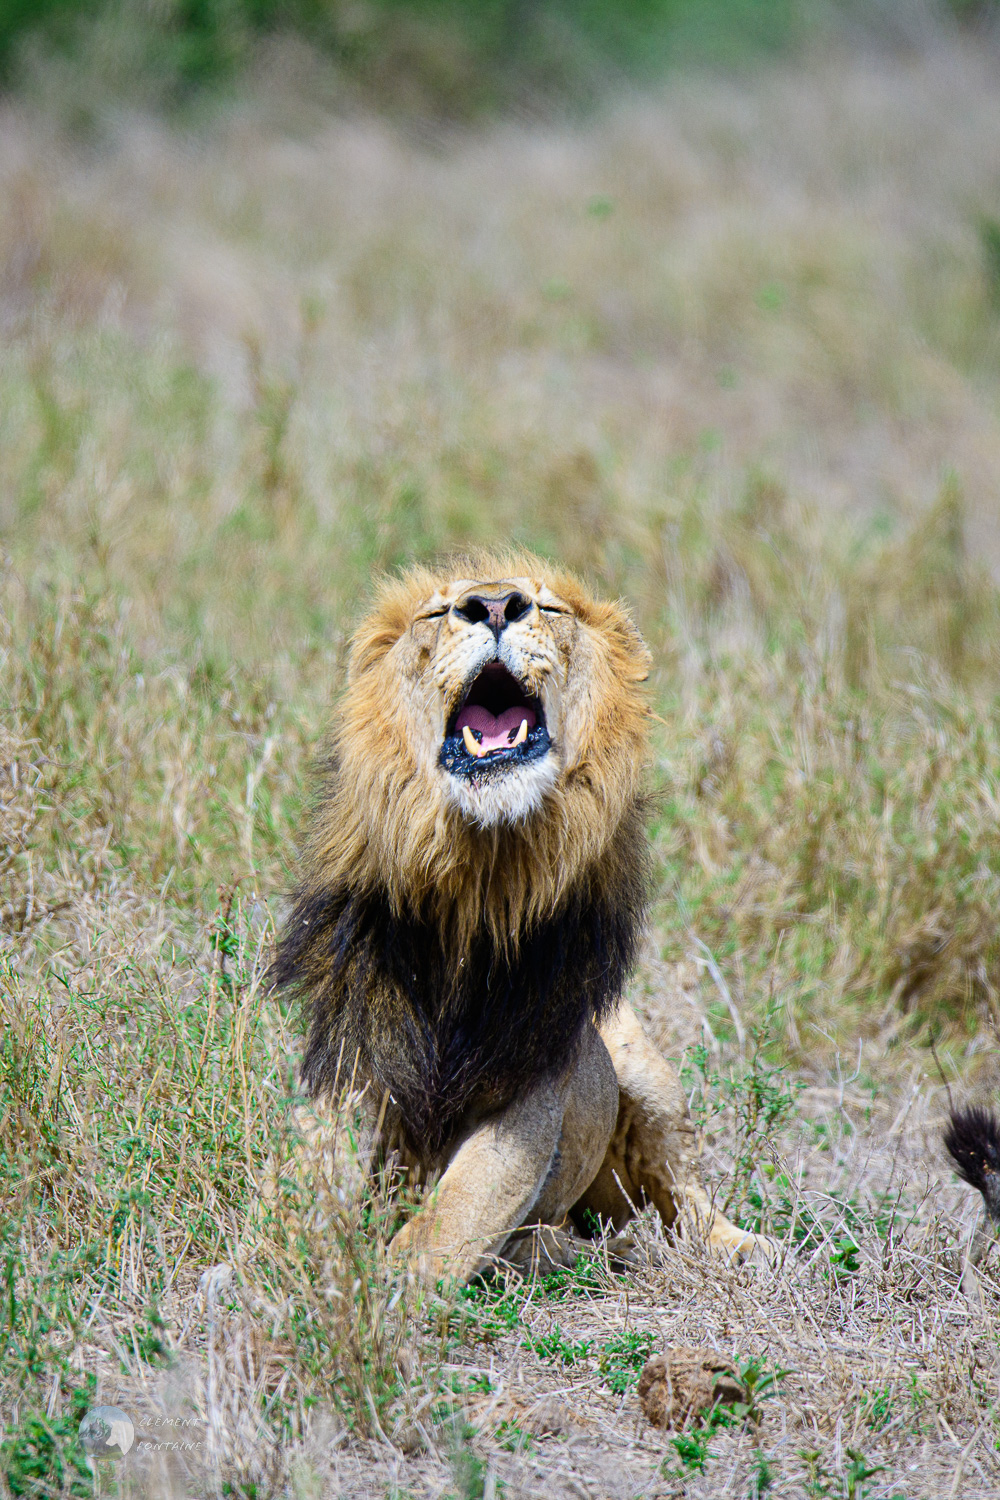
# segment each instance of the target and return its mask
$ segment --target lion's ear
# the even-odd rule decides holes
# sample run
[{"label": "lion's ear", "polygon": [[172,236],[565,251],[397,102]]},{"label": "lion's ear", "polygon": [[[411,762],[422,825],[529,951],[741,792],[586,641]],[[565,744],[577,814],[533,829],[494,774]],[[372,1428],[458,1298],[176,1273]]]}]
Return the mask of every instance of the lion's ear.
[{"label": "lion's ear", "polygon": [[353,685],[366,673],[377,665],[400,637],[402,631],[396,628],[395,624],[378,618],[370,618],[359,629],[353,637],[348,655],[347,674],[348,686]]},{"label": "lion's ear", "polygon": [[414,611],[421,598],[432,592],[433,576],[425,569],[414,567],[398,578],[385,578],[376,586],[373,610],[362,622],[352,639],[348,657],[347,674],[348,685],[352,685],[360,678],[379,664],[410,626]]},{"label": "lion's ear", "polygon": [[601,626],[610,641],[622,673],[634,681],[644,681],[648,679],[652,663],[652,656],[642,636],[627,610],[619,604],[607,605],[607,615]]}]

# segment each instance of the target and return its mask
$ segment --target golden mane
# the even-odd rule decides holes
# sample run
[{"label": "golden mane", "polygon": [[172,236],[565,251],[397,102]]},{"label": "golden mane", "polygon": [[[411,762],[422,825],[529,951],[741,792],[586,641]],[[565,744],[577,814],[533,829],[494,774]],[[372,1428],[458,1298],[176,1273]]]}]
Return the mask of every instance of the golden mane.
[{"label": "golden mane", "polygon": [[[357,629],[350,649],[347,690],[339,706],[328,772],[316,808],[305,857],[305,884],[350,884],[357,890],[385,892],[395,911],[424,911],[450,926],[462,947],[485,924],[497,945],[516,944],[523,929],[554,912],[581,879],[598,879],[601,862],[616,859],[614,833],[635,803],[647,745],[648,712],[641,686],[648,673],[649,654],[623,605],[595,599],[575,577],[526,553],[481,553],[452,559],[441,568],[416,567],[379,585],[371,612]],[[417,755],[407,729],[406,694],[414,690],[390,655],[411,625],[419,607],[456,577],[474,579],[529,577],[541,581],[567,603],[582,628],[580,644],[587,654],[585,681],[571,680],[583,729],[575,753],[539,812],[519,823],[484,828],[469,822],[445,796],[440,780]]]}]

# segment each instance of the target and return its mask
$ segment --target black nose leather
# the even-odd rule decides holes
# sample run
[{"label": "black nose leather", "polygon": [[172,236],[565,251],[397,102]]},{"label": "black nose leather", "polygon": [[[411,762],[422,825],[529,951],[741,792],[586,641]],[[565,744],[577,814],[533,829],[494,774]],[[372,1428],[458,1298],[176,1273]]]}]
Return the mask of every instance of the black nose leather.
[{"label": "black nose leather", "polygon": [[531,608],[531,601],[519,592],[513,591],[499,596],[481,594],[471,595],[453,606],[455,614],[460,618],[470,623],[486,623],[498,641],[502,632],[508,624],[524,617]]}]

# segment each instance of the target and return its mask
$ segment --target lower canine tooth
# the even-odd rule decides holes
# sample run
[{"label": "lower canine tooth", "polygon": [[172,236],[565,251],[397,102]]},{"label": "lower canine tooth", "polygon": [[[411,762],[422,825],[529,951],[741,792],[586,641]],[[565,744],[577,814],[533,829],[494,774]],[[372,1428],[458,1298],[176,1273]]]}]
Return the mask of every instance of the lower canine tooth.
[{"label": "lower canine tooth", "polygon": [[528,732],[527,720],[523,719],[516,736],[512,743],[512,747],[516,747],[525,742]]},{"label": "lower canine tooth", "polygon": [[468,724],[463,726],[463,740],[468,753],[477,758],[481,758],[486,753],[476,740]]}]

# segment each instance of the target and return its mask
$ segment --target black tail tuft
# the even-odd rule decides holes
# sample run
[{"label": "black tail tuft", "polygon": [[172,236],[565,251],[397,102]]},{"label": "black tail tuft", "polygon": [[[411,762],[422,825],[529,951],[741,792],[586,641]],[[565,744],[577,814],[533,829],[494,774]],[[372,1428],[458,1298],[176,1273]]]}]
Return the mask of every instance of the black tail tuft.
[{"label": "black tail tuft", "polygon": [[970,1106],[962,1110],[953,1110],[944,1135],[944,1144],[963,1180],[982,1194],[990,1217],[995,1221],[1000,1221],[1000,1124],[990,1110],[981,1106]]}]

